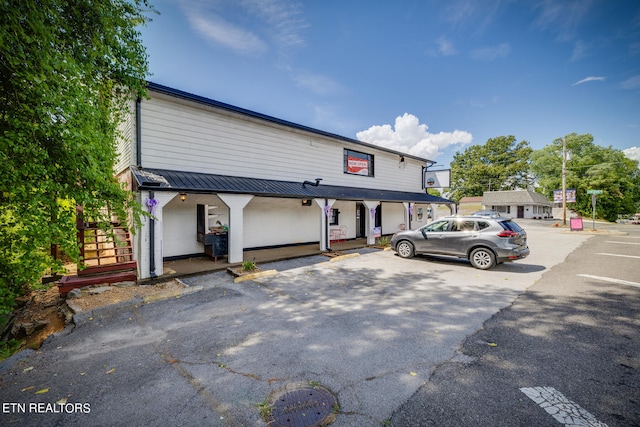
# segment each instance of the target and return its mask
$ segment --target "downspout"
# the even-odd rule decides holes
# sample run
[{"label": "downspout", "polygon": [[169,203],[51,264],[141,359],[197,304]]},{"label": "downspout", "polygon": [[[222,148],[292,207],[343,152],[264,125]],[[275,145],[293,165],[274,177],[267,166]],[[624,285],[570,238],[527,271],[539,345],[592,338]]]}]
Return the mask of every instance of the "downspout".
[{"label": "downspout", "polygon": [[142,146],[141,137],[141,99],[139,96],[136,100],[135,116],[136,136],[136,164],[138,168],[142,167],[142,159],[141,150]]},{"label": "downspout", "polygon": [[[150,277],[153,279],[157,277],[155,270],[155,220],[153,216],[150,216],[150,231],[149,235],[150,259]],[[152,199],[154,198],[154,192],[149,190],[149,198]]]},{"label": "downspout", "polygon": [[[325,217],[325,237],[326,247],[328,252],[332,252],[332,250],[330,246],[329,229],[329,224],[328,217],[326,214],[326,210],[327,209],[323,209],[323,214]],[[328,200],[329,199],[325,198],[325,208],[328,206]]]}]

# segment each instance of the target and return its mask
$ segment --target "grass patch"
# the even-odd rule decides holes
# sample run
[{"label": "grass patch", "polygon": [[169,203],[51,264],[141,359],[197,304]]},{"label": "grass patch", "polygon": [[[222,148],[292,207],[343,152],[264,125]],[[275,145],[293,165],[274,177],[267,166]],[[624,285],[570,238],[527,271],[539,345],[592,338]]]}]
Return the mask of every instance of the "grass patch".
[{"label": "grass patch", "polygon": [[8,341],[0,342],[0,360],[4,360],[12,355],[24,344],[24,340],[17,340],[13,339]]}]

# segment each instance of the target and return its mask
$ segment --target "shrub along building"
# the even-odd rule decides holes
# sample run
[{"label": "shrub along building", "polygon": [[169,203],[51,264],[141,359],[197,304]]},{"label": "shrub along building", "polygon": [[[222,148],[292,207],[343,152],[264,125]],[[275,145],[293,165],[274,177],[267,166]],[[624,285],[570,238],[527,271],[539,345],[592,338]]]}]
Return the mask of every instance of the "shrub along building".
[{"label": "shrub along building", "polygon": [[152,212],[133,237],[134,256],[137,261],[138,277],[143,279],[162,275],[165,260],[207,255],[214,257],[227,256],[230,263],[242,263],[244,250],[303,244],[318,244],[320,250],[327,250],[335,239],[366,238],[369,245],[375,243],[376,237],[426,223],[428,208],[442,203],[454,209],[453,201],[426,194],[424,171],[433,161],[286,121],[150,82],[149,98],[136,100],[127,121],[122,124],[122,137],[118,142],[117,176],[136,192],[140,203]]}]

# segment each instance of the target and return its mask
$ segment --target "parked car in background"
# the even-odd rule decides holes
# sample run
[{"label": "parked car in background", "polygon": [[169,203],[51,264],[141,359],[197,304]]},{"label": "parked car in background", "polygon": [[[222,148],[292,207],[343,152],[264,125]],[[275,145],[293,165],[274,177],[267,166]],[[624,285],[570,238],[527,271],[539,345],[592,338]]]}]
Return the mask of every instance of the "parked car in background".
[{"label": "parked car in background", "polygon": [[432,254],[452,256],[468,259],[473,267],[484,270],[489,269],[500,263],[526,258],[530,252],[527,242],[526,232],[510,218],[487,216],[475,216],[471,215],[440,218],[416,230],[398,232],[391,238],[391,247],[400,257],[410,258],[417,254]]}]

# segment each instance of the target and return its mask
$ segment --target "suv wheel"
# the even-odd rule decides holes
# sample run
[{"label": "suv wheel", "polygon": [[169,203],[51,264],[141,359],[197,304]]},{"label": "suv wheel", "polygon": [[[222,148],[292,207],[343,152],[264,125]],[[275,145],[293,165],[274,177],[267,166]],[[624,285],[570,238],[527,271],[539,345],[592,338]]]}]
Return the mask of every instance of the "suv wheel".
[{"label": "suv wheel", "polygon": [[400,257],[405,258],[412,258],[414,255],[414,250],[413,245],[408,241],[404,240],[400,242],[399,242],[396,247],[396,251]]},{"label": "suv wheel", "polygon": [[475,248],[471,253],[469,259],[473,267],[483,270],[488,270],[496,265],[496,259],[494,253],[490,249],[484,248]]}]

